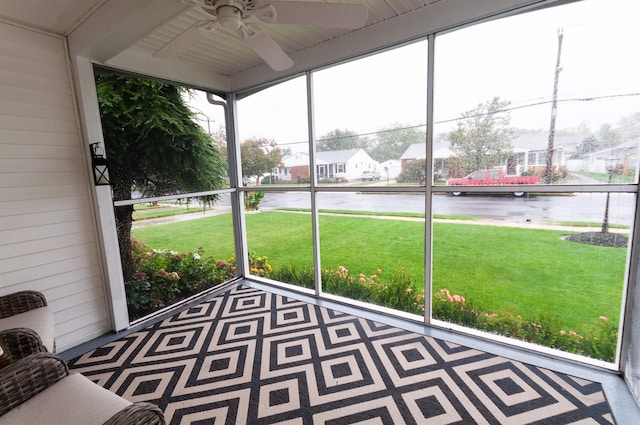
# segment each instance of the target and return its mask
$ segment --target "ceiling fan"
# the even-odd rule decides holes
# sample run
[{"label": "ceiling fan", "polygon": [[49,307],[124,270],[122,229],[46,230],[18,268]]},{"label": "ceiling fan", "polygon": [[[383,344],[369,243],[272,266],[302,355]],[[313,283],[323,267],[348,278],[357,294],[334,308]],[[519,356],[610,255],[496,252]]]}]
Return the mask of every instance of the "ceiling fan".
[{"label": "ceiling fan", "polygon": [[196,22],[153,54],[153,56],[164,59],[175,58],[219,27],[234,33],[240,38],[275,71],[282,71],[292,66],[293,62],[277,43],[261,28],[260,23],[309,25],[333,28],[358,29],[365,25],[367,18],[367,9],[362,5],[323,2],[252,0],[182,0],[183,2],[198,6],[210,15],[211,19],[201,20]]}]

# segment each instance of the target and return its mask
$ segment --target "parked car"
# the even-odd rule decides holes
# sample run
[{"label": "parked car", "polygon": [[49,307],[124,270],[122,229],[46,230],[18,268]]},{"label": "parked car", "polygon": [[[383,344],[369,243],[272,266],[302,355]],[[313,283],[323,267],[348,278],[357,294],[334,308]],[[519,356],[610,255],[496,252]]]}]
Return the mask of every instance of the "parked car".
[{"label": "parked car", "polygon": [[[537,184],[541,182],[541,176],[513,176],[505,175],[501,169],[493,169],[491,170],[478,170],[462,178],[456,178],[447,180],[446,184],[453,186],[464,186],[479,185],[484,186],[507,185],[526,185]],[[514,196],[519,197],[524,195],[524,191],[513,191]],[[453,191],[450,193],[454,196],[460,196],[465,192]]]},{"label": "parked car", "polygon": [[380,180],[380,173],[376,171],[364,171],[362,174],[362,181],[369,181]]}]

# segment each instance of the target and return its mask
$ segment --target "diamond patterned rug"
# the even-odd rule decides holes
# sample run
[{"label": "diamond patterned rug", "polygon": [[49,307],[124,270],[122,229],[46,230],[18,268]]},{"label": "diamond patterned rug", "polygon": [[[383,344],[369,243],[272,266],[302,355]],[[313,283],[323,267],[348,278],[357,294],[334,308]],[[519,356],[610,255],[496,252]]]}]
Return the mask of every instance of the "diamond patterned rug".
[{"label": "diamond patterned rug", "polygon": [[338,425],[355,424],[610,424],[614,421],[600,384],[518,362],[483,352],[249,287],[239,286],[223,294],[81,356],[69,362],[71,368],[130,401],[148,401],[161,406],[169,424],[279,424],[283,425],[316,424]]}]

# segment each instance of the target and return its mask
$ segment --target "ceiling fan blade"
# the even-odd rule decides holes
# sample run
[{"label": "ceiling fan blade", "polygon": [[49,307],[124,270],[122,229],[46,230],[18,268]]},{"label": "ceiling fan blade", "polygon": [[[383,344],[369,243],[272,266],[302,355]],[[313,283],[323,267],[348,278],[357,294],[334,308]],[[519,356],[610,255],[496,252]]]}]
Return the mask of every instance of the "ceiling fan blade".
[{"label": "ceiling fan blade", "polygon": [[289,68],[293,65],[293,61],[289,57],[272,38],[257,25],[247,24],[243,24],[238,31],[240,36],[251,49],[267,63],[270,67],[276,71],[281,71]]},{"label": "ceiling fan blade", "polygon": [[[357,29],[362,27],[366,24],[368,13],[367,8],[363,5],[336,3],[304,2],[298,1],[269,1],[264,3],[266,8],[271,4],[276,11],[274,23],[285,24],[292,24],[318,26],[329,28],[334,28]],[[262,7],[260,2],[255,9]],[[260,18],[259,13],[255,13],[257,17]]]},{"label": "ceiling fan blade", "polygon": [[178,57],[179,55],[204,38],[213,30],[216,24],[214,21],[206,20],[196,22],[176,37],[154,53],[152,56],[163,59],[169,59]]}]

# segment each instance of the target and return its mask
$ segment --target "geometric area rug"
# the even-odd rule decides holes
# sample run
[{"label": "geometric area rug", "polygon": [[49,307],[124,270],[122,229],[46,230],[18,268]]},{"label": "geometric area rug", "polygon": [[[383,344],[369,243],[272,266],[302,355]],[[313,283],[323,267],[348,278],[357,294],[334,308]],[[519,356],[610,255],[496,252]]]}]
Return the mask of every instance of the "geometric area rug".
[{"label": "geometric area rug", "polygon": [[164,411],[168,424],[278,424],[282,425],[407,424],[613,424],[614,420],[600,384],[447,342],[247,286],[239,286],[120,339],[106,344],[69,362],[70,367],[102,386],[133,402],[144,401],[156,404]]}]

